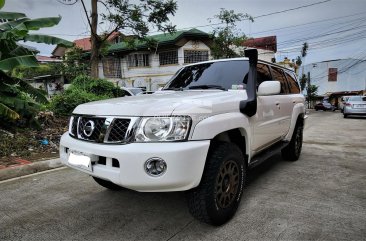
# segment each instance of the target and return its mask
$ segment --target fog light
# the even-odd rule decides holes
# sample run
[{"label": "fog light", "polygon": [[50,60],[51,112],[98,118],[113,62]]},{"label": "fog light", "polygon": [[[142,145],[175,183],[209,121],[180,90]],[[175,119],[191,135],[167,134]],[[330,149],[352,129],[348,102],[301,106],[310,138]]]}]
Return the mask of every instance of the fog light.
[{"label": "fog light", "polygon": [[151,176],[156,177],[160,176],[164,174],[167,168],[167,164],[166,163],[163,159],[155,157],[153,158],[151,158],[146,161],[144,166],[145,170],[146,173]]}]

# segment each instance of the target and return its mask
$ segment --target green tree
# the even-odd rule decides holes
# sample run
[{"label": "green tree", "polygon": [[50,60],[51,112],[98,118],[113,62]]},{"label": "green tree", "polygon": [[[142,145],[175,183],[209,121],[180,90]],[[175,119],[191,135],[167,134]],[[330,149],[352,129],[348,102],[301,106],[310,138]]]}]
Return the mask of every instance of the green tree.
[{"label": "green tree", "polygon": [[61,69],[59,70],[67,80],[71,81],[77,77],[77,76],[89,74],[90,70],[90,66],[89,65],[85,59],[85,56],[83,59],[83,50],[80,48],[76,46],[72,48],[67,50],[64,57],[63,56],[63,61],[61,65],[57,66]]},{"label": "green tree", "polygon": [[308,80],[307,79],[306,75],[304,74],[302,74],[302,75],[299,81],[300,81],[300,86],[302,92],[305,88]]},{"label": "green tree", "polygon": [[6,12],[0,11],[0,19],[2,19],[2,23],[0,23],[0,115],[1,123],[5,123],[5,121],[14,120],[24,117],[31,121],[34,120],[33,117],[39,103],[47,103],[47,100],[43,92],[34,88],[25,81],[10,76],[13,69],[18,66],[37,67],[38,64],[33,52],[32,52],[18,43],[20,41],[30,41],[39,43],[54,44],[62,45],[67,47],[72,46],[72,43],[62,39],[46,35],[34,34],[28,32],[45,27],[51,27],[58,24],[62,17],[48,18],[28,19],[24,13]]},{"label": "green tree", "polygon": [[318,89],[319,87],[315,85],[309,84],[311,85],[308,85],[306,89],[307,91],[307,99],[310,107],[310,103],[315,100],[315,98],[317,95]]},{"label": "green tree", "polygon": [[[142,0],[138,1],[122,0],[91,0],[91,13],[90,18],[84,3],[84,0],[80,0],[83,6],[84,11],[87,17],[91,32],[91,53],[90,57],[91,71],[91,75],[94,79],[99,77],[98,66],[99,60],[101,56],[102,49],[106,41],[113,32],[118,31],[122,31],[128,34],[133,35],[140,39],[148,41],[147,36],[148,32],[153,29],[160,31],[171,33],[175,31],[175,26],[172,25],[169,20],[169,15],[174,15],[178,6],[174,0]],[[107,10],[106,14],[102,13],[100,16],[104,22],[109,22],[112,27],[108,33],[98,34],[98,3],[102,3]],[[57,0],[69,4],[70,0]],[[79,0],[74,0],[70,2],[76,2]]]},{"label": "green tree", "polygon": [[[307,42],[304,42],[302,47],[301,50],[301,55],[299,56],[297,56],[296,60],[295,64],[296,63],[299,68],[305,61],[305,56],[306,58],[307,54],[309,46]],[[303,67],[302,70],[302,74],[304,74],[304,66],[301,67]]]},{"label": "green tree", "polygon": [[228,58],[237,57],[239,54],[234,51],[232,47],[237,47],[241,46],[242,42],[247,39],[246,35],[242,32],[236,27],[236,22],[244,20],[248,20],[254,22],[253,17],[247,14],[239,13],[235,13],[234,10],[227,10],[221,7],[220,14],[214,15],[213,19],[209,19],[210,22],[217,19],[222,26],[216,27],[213,32],[214,39],[214,43],[212,47],[212,55],[216,58]]}]

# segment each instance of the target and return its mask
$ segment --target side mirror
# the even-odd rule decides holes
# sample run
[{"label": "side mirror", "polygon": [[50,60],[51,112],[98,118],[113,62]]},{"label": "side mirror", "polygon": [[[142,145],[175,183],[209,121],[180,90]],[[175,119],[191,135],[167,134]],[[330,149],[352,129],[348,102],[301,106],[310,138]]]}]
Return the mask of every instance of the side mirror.
[{"label": "side mirror", "polygon": [[258,88],[258,93],[257,91],[258,96],[260,96],[275,95],[280,94],[281,90],[281,85],[279,81],[274,81],[275,80],[271,81],[265,81],[260,84]]}]

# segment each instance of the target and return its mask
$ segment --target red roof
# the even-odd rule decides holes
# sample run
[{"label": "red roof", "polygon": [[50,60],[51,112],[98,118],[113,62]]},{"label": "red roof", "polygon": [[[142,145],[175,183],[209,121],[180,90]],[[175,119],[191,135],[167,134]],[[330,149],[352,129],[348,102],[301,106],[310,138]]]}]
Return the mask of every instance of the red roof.
[{"label": "red roof", "polygon": [[[84,51],[90,51],[91,49],[91,42],[90,37],[86,37],[88,38],[78,39],[73,41],[75,44],[75,46],[80,48]],[[120,35],[120,33],[116,31],[117,32],[114,32],[109,36],[107,40],[110,41],[111,41]]]},{"label": "red roof", "polygon": [[36,55],[36,58],[38,62],[60,62],[61,60],[54,58],[46,56],[38,55]]},{"label": "red roof", "polygon": [[270,36],[266,37],[256,38],[249,39],[243,42],[242,45],[242,46],[249,47],[257,48],[259,49],[270,50],[274,52],[277,52],[277,43],[276,36]]},{"label": "red roof", "polygon": [[72,41],[75,43],[75,47],[79,47],[80,48],[84,51],[90,51],[91,49],[91,44],[90,37],[87,38],[79,39]]}]

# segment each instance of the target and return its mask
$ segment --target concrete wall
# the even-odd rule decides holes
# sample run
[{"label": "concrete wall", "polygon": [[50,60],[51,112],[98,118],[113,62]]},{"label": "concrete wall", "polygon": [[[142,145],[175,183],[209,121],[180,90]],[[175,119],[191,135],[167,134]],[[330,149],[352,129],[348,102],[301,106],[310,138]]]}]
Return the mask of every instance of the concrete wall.
[{"label": "concrete wall", "polygon": [[[355,91],[366,90],[366,60],[348,59],[339,60],[327,61],[309,64],[304,66],[304,73],[310,72],[311,80],[311,84],[319,86],[318,91],[318,95],[325,95],[332,92],[351,91]],[[328,72],[329,68],[337,68],[337,81],[328,81]]]},{"label": "concrete wall", "polygon": [[[146,67],[128,67],[127,62],[127,55],[121,58],[121,73],[122,78],[107,78],[111,81],[121,86],[130,87],[146,87],[147,90],[151,90],[155,91],[161,86],[165,85],[174,74],[178,70],[184,65],[184,50],[209,50],[209,60],[211,55],[209,47],[200,41],[189,41],[183,46],[178,49],[178,64],[160,66],[158,53],[150,52],[149,55],[149,60],[150,66]],[[101,78],[104,78],[102,62],[99,65],[99,74]],[[136,53],[148,53],[143,51],[135,52]]]}]

